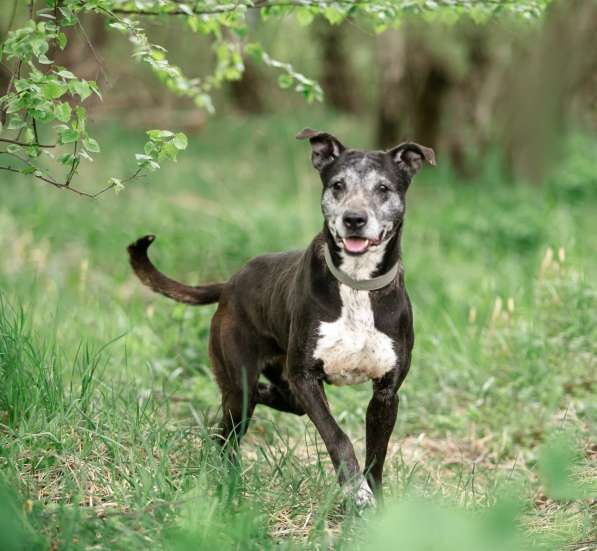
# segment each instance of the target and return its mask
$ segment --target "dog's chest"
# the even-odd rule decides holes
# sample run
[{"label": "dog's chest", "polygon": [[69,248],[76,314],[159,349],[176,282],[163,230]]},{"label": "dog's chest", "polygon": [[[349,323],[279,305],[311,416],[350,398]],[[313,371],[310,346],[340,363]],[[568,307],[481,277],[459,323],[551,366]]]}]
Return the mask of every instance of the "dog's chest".
[{"label": "dog's chest", "polygon": [[335,322],[321,322],[318,329],[318,336],[313,356],[323,362],[323,369],[329,382],[336,385],[358,384],[367,380],[379,378],[396,366],[397,358],[391,338],[375,328],[373,311],[368,291],[355,291],[345,285],[340,285],[340,294],[342,301],[341,316]]}]

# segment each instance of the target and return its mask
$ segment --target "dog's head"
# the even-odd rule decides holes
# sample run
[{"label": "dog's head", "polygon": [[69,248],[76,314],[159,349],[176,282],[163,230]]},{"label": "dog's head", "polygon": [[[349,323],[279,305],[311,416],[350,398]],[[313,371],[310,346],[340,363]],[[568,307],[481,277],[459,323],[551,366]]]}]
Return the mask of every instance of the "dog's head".
[{"label": "dog's head", "polygon": [[412,179],[425,161],[435,166],[435,156],[432,149],[411,142],[401,144],[388,151],[364,151],[347,149],[334,135],[306,128],[297,135],[297,139],[309,139],[312,149],[312,163],[320,174],[323,185],[321,204],[326,224],[339,247],[350,255],[360,255],[387,242],[401,226],[405,210],[405,195]]}]

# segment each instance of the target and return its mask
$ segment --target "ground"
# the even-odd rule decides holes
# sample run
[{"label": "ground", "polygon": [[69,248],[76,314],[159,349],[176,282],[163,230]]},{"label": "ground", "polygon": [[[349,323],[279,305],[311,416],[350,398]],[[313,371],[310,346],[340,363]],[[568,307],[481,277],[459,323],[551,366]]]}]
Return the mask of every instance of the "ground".
[{"label": "ground", "polygon": [[[217,119],[195,137],[179,161],[115,194],[93,201],[46,187],[25,178],[1,177],[0,196],[0,478],[1,532],[14,534],[14,549],[262,548],[376,548],[390,541],[407,549],[591,549],[596,546],[595,507],[597,465],[595,379],[597,363],[597,184],[597,142],[582,136],[572,138],[545,184],[511,182],[491,156],[473,181],[460,181],[438,157],[438,169],[425,169],[409,191],[403,249],[407,285],[413,301],[417,334],[412,368],[401,393],[400,411],[386,466],[385,505],[360,517],[341,498],[323,445],[307,420],[257,408],[237,470],[223,463],[209,437],[218,416],[218,394],[207,360],[207,335],[213,307],[185,307],[151,293],[133,277],[127,263],[125,245],[146,232],[158,235],[151,256],[162,271],[188,283],[223,280],[258,253],[305,247],[321,225],[319,182],[305,145],[292,137],[304,125],[328,128],[351,146],[367,146],[357,121],[313,112],[240,121]],[[103,186],[111,175],[127,175],[143,142],[141,133],[105,126],[101,131],[105,151],[79,178],[89,189]],[[363,458],[364,418],[371,385],[328,389],[333,410]]]}]

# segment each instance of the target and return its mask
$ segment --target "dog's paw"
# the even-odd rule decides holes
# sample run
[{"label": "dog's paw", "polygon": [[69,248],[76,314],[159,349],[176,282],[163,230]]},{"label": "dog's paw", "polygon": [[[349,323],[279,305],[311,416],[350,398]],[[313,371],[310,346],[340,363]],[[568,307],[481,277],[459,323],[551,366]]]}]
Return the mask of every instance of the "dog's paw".
[{"label": "dog's paw", "polygon": [[351,486],[350,488],[346,488],[345,492],[350,499],[351,499],[358,510],[361,511],[366,509],[375,507],[377,504],[376,499],[368,483],[364,477],[358,485]]}]

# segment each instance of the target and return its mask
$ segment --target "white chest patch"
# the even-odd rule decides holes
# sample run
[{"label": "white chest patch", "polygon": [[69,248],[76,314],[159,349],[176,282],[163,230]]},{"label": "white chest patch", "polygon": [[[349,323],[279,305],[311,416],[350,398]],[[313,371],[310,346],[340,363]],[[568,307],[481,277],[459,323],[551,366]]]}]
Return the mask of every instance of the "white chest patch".
[{"label": "white chest patch", "polygon": [[[368,291],[357,291],[343,284],[339,284],[342,307],[340,316],[335,322],[321,322],[318,331],[319,337],[313,354],[314,358],[323,361],[323,368],[329,382],[336,385],[348,385],[362,383],[369,379],[377,379],[396,366],[397,357],[391,337],[375,329],[373,312]],[[341,268],[355,277],[367,278],[377,263],[375,262],[372,269],[368,266],[346,266],[351,263],[344,261]]]}]

